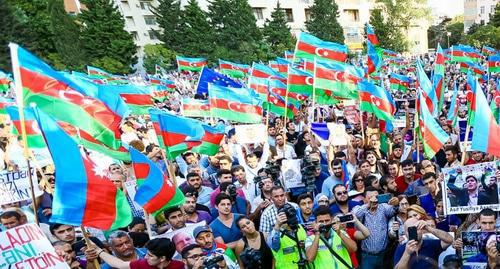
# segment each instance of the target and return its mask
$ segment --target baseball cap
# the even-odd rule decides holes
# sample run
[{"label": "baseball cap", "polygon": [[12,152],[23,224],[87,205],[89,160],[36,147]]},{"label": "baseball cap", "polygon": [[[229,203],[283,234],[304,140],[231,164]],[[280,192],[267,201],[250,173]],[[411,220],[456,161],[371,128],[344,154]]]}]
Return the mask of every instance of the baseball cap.
[{"label": "baseball cap", "polygon": [[443,261],[443,263],[444,267],[447,263],[454,262],[455,262],[461,265],[462,263],[462,262],[459,256],[455,254],[450,254],[446,256],[445,257]]},{"label": "baseball cap", "polygon": [[193,233],[193,237],[196,238],[197,238],[198,235],[203,232],[212,232],[209,226],[205,225],[203,226],[199,226],[194,229]]}]

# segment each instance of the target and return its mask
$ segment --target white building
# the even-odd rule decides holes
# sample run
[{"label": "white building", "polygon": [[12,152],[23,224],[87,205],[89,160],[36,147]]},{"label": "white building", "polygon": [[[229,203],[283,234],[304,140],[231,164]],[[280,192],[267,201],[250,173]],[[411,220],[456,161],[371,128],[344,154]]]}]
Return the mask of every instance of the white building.
[{"label": "white building", "polygon": [[490,14],[494,13],[496,4],[500,1],[498,0],[464,0],[464,31],[467,32],[471,25],[475,23],[478,24],[487,24],[490,19]]}]

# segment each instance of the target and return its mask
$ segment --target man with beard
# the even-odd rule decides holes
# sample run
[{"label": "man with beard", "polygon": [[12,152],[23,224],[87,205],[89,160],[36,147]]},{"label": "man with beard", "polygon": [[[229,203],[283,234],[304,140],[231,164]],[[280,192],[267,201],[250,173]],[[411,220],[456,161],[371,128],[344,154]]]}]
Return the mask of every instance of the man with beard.
[{"label": "man with beard", "polygon": [[275,145],[276,130],[275,125],[273,123],[269,123],[268,130],[268,142],[270,146],[274,147],[276,144]]},{"label": "man with beard", "polygon": [[447,146],[444,151],[445,151],[445,155],[447,163],[446,164],[444,167],[446,168],[453,167],[457,167],[461,165],[460,161],[458,159],[458,148],[455,146]]},{"label": "man with beard", "polygon": [[285,159],[293,159],[297,157],[296,153],[293,147],[287,143],[285,144],[284,136],[282,134],[278,134],[275,139],[276,141],[276,151],[277,155],[276,155],[278,159],[284,158]]},{"label": "man with beard", "polygon": [[[55,252],[61,257],[62,257],[71,269],[78,269],[87,268],[86,264],[88,263],[86,261],[82,261],[77,258],[74,251],[69,243],[61,241],[57,241],[52,244],[55,250]],[[92,267],[90,268],[95,268],[91,265]]]},{"label": "man with beard", "polygon": [[299,195],[297,199],[297,202],[299,206],[299,210],[297,210],[297,217],[299,221],[299,224],[302,224],[311,222],[315,220],[312,210],[313,206],[313,199],[310,193],[305,193],[300,195]]},{"label": "man with beard", "polygon": [[404,193],[407,189],[409,185],[410,184],[419,178],[420,178],[420,175],[415,173],[415,169],[414,164],[412,160],[408,159],[409,160],[404,160],[401,164],[403,175],[396,178],[397,189],[399,193]]},{"label": "man with beard", "polygon": [[331,168],[333,173],[334,174],[329,177],[323,182],[322,189],[321,193],[327,196],[330,201],[333,197],[332,190],[334,186],[338,184],[342,184],[342,163],[340,159],[334,159],[331,164]]},{"label": "man with beard", "polygon": [[186,216],[186,223],[197,223],[205,220],[208,225],[212,220],[211,216],[208,212],[200,210],[196,210],[197,198],[195,194],[190,192],[188,196],[186,192],[185,198],[185,202],[182,206],[182,210],[183,210]]},{"label": "man with beard", "polygon": [[197,202],[206,206],[209,206],[210,202],[210,196],[213,190],[212,188],[205,186],[202,185],[202,179],[200,175],[196,173],[192,172],[186,175],[186,181],[187,185],[192,187],[197,191],[198,195],[198,197]]},{"label": "man with beard", "polygon": [[163,212],[165,218],[171,228],[165,232],[170,232],[178,230],[183,228],[186,227],[186,216],[179,207],[171,207],[173,208],[169,208]]},{"label": "man with beard", "polygon": [[388,171],[390,176],[396,179],[396,178],[400,176],[400,162],[396,160],[390,160],[388,164]]},{"label": "man with beard", "polygon": [[394,178],[390,176],[385,175],[381,177],[379,181],[380,187],[385,194],[388,193],[393,194],[393,196],[395,196],[399,195],[399,192],[397,190],[397,185]]},{"label": "man with beard", "polygon": [[391,160],[395,160],[400,161],[402,157],[403,153],[402,146],[399,144],[394,144],[392,148],[392,153],[389,158]]},{"label": "man with beard", "polygon": [[[115,257],[119,258],[120,260],[129,262],[144,258],[146,256],[147,250],[143,248],[134,248],[133,242],[129,235],[126,232],[118,230],[110,234],[109,237],[108,242]],[[100,267],[103,269],[109,269],[113,268],[108,265],[109,264],[104,264]]]},{"label": "man with beard", "polygon": [[164,172],[168,171],[167,170],[166,164],[163,158],[160,147],[156,145],[152,144],[151,144],[147,146],[145,150],[146,153],[148,158],[152,161]]},{"label": "man with beard", "polygon": [[209,257],[222,254],[229,268],[236,268],[236,257],[234,253],[231,248],[222,243],[215,241],[213,233],[209,226],[200,226],[195,228],[193,232],[193,236],[196,242],[202,249],[206,257]]},{"label": "man with beard", "polygon": [[348,213],[355,207],[355,206],[363,204],[361,202],[350,200],[348,198],[348,192],[346,188],[343,184],[337,184],[332,189],[335,200],[335,203],[330,206],[330,211],[332,216],[333,216],[339,213],[347,214]]}]

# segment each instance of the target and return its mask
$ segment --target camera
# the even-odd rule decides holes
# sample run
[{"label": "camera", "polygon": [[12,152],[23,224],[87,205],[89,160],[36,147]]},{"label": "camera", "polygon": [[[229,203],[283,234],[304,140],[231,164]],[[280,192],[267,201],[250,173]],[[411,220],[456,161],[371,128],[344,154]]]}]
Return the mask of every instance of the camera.
[{"label": "camera", "polygon": [[235,185],[231,184],[227,186],[227,190],[228,194],[231,198],[232,200],[236,200],[235,199],[237,195],[237,189]]},{"label": "camera", "polygon": [[279,181],[280,171],[280,166],[277,162],[273,161],[267,161],[266,163],[266,167],[264,167],[264,169],[265,173],[271,177],[275,186],[281,186],[281,182]]},{"label": "camera", "polygon": [[308,157],[304,158],[302,164],[301,170],[302,176],[302,180],[304,183],[306,187],[306,191],[309,192],[314,192],[316,188],[315,184],[316,176],[316,172],[319,167],[320,169],[320,165],[318,160],[313,159],[308,156]]},{"label": "camera", "polygon": [[204,268],[209,269],[218,269],[219,267],[218,263],[224,260],[224,259],[223,255],[212,255],[214,256],[210,256],[204,259],[203,264]]},{"label": "camera", "polygon": [[262,188],[264,184],[262,181],[263,181],[264,177],[262,176],[255,176],[253,179],[255,184],[257,185],[259,189],[263,189]]},{"label": "camera", "polygon": [[240,257],[246,269],[259,269],[263,268],[262,265],[262,255],[260,251],[252,248],[246,248],[240,255]]},{"label": "camera", "polygon": [[282,212],[286,214],[287,220],[286,224],[293,230],[297,230],[298,228],[298,219],[296,214],[296,210],[291,204],[285,203],[283,207],[278,210],[278,214],[282,213]]}]

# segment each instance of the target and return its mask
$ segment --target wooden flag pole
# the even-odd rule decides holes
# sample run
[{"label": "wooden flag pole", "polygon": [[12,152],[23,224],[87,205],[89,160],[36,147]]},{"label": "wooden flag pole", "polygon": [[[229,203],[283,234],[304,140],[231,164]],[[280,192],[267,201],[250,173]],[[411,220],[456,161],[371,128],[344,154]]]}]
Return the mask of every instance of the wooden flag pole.
[{"label": "wooden flag pole", "polygon": [[[313,79],[312,99],[312,111],[313,113],[312,118],[312,122],[315,122],[315,116],[316,110],[315,112],[316,100],[316,96],[315,98],[316,92],[316,85],[315,87],[316,81],[316,57],[314,57],[314,63],[313,61],[314,66]],[[305,66],[304,69],[306,69]]]},{"label": "wooden flag pole", "polygon": [[18,108],[21,128],[21,134],[23,143],[24,151],[23,149],[24,156],[27,162],[28,170],[28,176],[30,185],[33,207],[34,215],[36,223],[39,224],[37,213],[37,204],[35,195],[34,190],[34,185],[32,181],[30,158],[30,154],[27,142],[26,127],[24,113],[24,105],[22,83],[20,68],[18,57],[18,44],[10,43],[9,45],[11,57],[13,74],[14,78],[14,86]]},{"label": "wooden flag pole", "polygon": [[[82,233],[84,237],[85,243],[87,247],[87,248],[94,244],[90,239],[89,240],[88,233],[84,225],[79,226],[81,227]],[[94,259],[92,262],[94,266],[96,269],[100,269],[101,268],[99,263],[98,260],[99,259]]]},{"label": "wooden flag pole", "polygon": [[468,124],[467,124],[463,146],[461,160],[461,165],[464,165],[465,163],[466,157],[465,159],[467,152],[467,148],[468,138],[470,131],[470,127],[472,127]]}]

